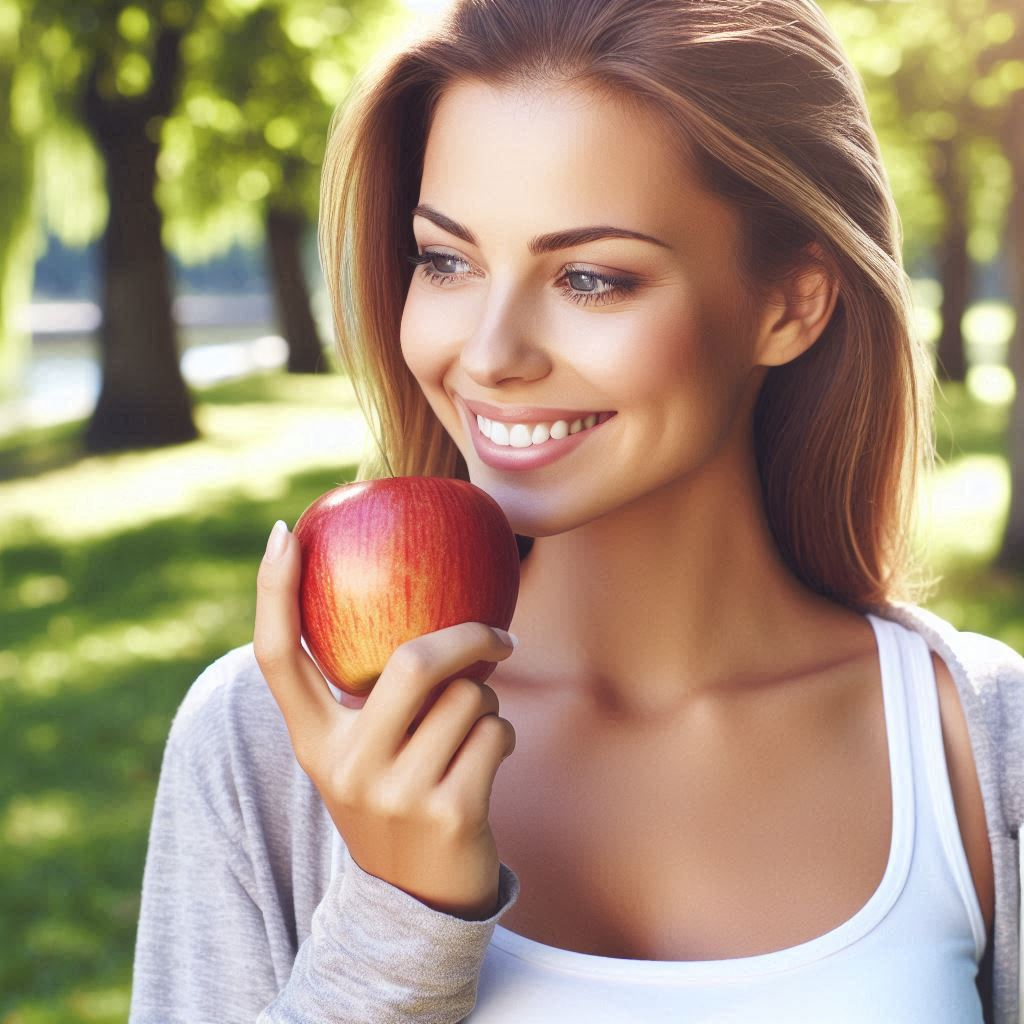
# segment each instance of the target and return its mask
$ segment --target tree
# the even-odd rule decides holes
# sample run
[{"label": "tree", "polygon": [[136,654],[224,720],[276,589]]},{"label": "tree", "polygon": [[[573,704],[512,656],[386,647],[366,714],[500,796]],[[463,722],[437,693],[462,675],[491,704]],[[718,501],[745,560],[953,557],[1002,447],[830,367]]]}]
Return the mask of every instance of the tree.
[{"label": "tree", "polygon": [[282,334],[289,344],[288,370],[315,373],[325,362],[302,263],[303,244],[317,215],[320,172],[332,114],[347,90],[357,69],[408,17],[393,0],[252,0],[232,8],[209,8],[199,20],[187,46],[188,74],[181,104],[164,128],[165,151],[160,195],[171,214],[167,238],[180,258],[205,259],[238,242],[264,241]]},{"label": "tree", "polygon": [[[171,281],[162,242],[162,214],[154,199],[160,124],[173,107],[180,84],[182,43],[200,0],[95,0],[85,5],[68,0],[34,0],[34,22],[43,40],[51,39],[55,65],[53,101],[58,121],[78,123],[92,141],[91,151],[103,165],[105,220],[101,248],[101,391],[84,437],[88,448],[98,451],[181,442],[197,436],[189,394],[181,375],[171,303]],[[84,171],[72,194],[82,193],[83,205],[97,206],[87,159],[83,168],[71,167],[71,175]],[[66,207],[70,201],[49,193],[47,207]],[[69,153],[63,155],[65,176]]]},{"label": "tree", "polygon": [[1003,0],[936,0],[928,5],[827,0],[822,4],[862,74],[905,228],[905,256],[915,260],[931,249],[942,289],[937,357],[940,377],[962,381],[966,374],[962,321],[973,292],[971,263],[995,256],[1010,199],[1001,126],[1010,93],[1005,70],[993,70],[992,61],[1014,29]]},{"label": "tree", "polygon": [[[196,437],[189,394],[180,372],[165,238],[184,256],[219,253],[258,234],[265,235],[283,329],[290,341],[290,369],[316,369],[322,354],[300,261],[300,242],[316,208],[317,179],[330,117],[357,67],[408,15],[391,0],[194,0],[32,0],[34,32],[49,45],[55,74],[54,106],[64,139],[80,157],[82,208],[107,214],[102,243],[102,390],[85,438],[94,451],[172,443]],[[72,205],[60,187],[49,190],[44,208],[67,214]],[[105,187],[98,199],[92,171],[95,152],[103,158]],[[41,161],[51,184],[67,171],[66,160]],[[72,123],[84,123],[95,147],[83,153]],[[0,52],[13,46],[2,34],[12,22],[0,17]],[[187,85],[184,114],[177,106],[183,84]],[[0,107],[3,111],[5,82],[0,75]],[[0,300],[0,321],[11,305]],[[6,250],[0,244],[0,275]],[[0,0],[3,5],[31,0]]]},{"label": "tree", "polygon": [[294,373],[315,373],[324,369],[323,347],[312,310],[309,289],[303,270],[301,254],[303,235],[309,223],[302,212],[268,204],[266,212],[267,249],[280,327],[288,347],[287,370]]},{"label": "tree", "polygon": [[1004,112],[1001,137],[1010,164],[1012,187],[1006,229],[1008,288],[1016,314],[1015,329],[1010,345],[1010,366],[1017,384],[1011,408],[1008,444],[1010,457],[1011,499],[1004,536],[994,564],[1001,568],[1018,572],[1024,570],[1024,249],[1024,12],[1014,3],[1006,2],[1004,11],[1013,31],[1008,32],[1004,46],[990,55],[986,65],[987,74],[998,76],[1012,86]]},{"label": "tree", "polygon": [[[936,0],[928,4],[858,4],[845,0],[824,0],[825,9],[865,76],[873,114],[884,146],[899,157],[891,164],[900,212],[908,212],[916,229],[928,221],[915,219],[925,210],[924,196],[936,197],[941,216],[924,233],[938,246],[943,288],[942,327],[939,346],[940,370],[957,379],[964,365],[960,324],[969,294],[967,255],[990,258],[1002,247],[1007,275],[1007,292],[1016,315],[1008,362],[1017,384],[1011,408],[1007,446],[1010,464],[1011,496],[1007,524],[995,565],[1008,571],[1024,571],[1024,225],[1024,11],[1019,0]],[[929,154],[930,182],[917,173],[907,174],[915,149]],[[906,187],[913,182],[921,191]]]},{"label": "tree", "polygon": [[938,138],[930,145],[933,179],[943,202],[945,221],[937,248],[937,260],[941,290],[940,332],[937,344],[937,363],[940,377],[950,380],[964,382],[968,373],[962,324],[972,293],[971,266],[968,248],[968,183],[962,168],[962,150],[956,139]]},{"label": "tree", "polygon": [[[162,445],[191,440],[197,436],[189,393],[180,369],[169,267],[162,239],[162,215],[154,195],[160,123],[173,109],[181,75],[181,44],[189,20],[186,8],[177,18],[156,28],[152,55],[145,76],[139,63],[139,79],[149,78],[146,88],[137,88],[130,77],[119,82],[116,59],[117,39],[101,33],[82,92],[82,117],[105,160],[109,214],[102,245],[102,383],[99,399],[86,431],[86,445],[93,450]],[[139,7],[120,7],[122,35],[130,35],[132,18],[141,25],[147,14]]]}]

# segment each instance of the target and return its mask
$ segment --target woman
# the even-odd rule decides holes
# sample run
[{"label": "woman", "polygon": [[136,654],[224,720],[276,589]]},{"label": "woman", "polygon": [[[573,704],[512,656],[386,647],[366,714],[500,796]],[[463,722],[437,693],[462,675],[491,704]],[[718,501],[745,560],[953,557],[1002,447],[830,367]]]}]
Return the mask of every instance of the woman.
[{"label": "woman", "polygon": [[[299,643],[297,541],[278,523],[261,567],[254,645],[228,654],[195,683],[172,726],[155,809],[138,942],[131,1020],[506,1021],[1015,1021],[1018,1007],[1017,838],[1024,792],[1024,661],[1004,644],[956,629],[912,603],[926,594],[909,541],[917,470],[932,461],[929,351],[914,337],[896,213],[858,80],[819,9],[809,0],[463,0],[436,31],[392,57],[353,96],[329,146],[322,188],[322,250],[343,358],[377,434],[378,451],[359,476],[424,474],[468,478],[498,500],[521,540],[522,578],[511,643],[480,623],[460,623],[397,648],[364,706],[341,706]],[[499,662],[488,683],[453,682],[413,731],[409,727],[435,683],[477,659]]]}]

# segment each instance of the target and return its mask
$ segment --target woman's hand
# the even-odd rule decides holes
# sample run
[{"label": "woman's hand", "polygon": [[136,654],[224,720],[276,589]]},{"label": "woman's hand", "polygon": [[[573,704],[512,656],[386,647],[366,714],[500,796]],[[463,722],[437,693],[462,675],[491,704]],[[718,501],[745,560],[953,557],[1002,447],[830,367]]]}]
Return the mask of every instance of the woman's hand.
[{"label": "woman's hand", "polygon": [[364,870],[396,886],[431,907],[467,919],[484,920],[497,910],[499,861],[488,817],[492,785],[500,763],[515,747],[512,723],[498,716],[498,698],[490,686],[460,677],[451,680],[424,714],[422,710],[437,685],[477,661],[501,661],[513,651],[486,623],[466,622],[423,635],[397,647],[361,709],[342,706],[334,698],[318,668],[300,644],[299,586],[301,559],[298,541],[280,526],[272,536],[259,571],[254,637],[255,656],[285,719],[298,762],[315,785],[355,862]]}]

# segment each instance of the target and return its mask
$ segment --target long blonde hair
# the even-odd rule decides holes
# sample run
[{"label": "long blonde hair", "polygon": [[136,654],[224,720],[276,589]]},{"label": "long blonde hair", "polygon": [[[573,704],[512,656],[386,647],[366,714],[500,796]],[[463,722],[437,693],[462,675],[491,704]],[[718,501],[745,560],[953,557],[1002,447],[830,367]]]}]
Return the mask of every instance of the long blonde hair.
[{"label": "long blonde hair", "polygon": [[934,371],[928,347],[914,336],[909,282],[902,265],[902,231],[859,79],[819,7],[808,0],[460,0],[432,30],[371,67],[358,80],[332,125],[321,185],[320,248],[340,353],[377,447],[359,469],[359,480],[387,475],[434,475],[469,479],[465,461],[431,409],[401,355],[399,331],[416,248],[411,226],[431,117],[444,90],[457,82],[573,84],[639,103],[656,113],[708,190],[732,203],[741,218],[741,273],[752,301],[806,262],[813,242],[840,286],[838,303],[826,330],[802,357],[768,370],[754,412],[755,449],[768,521],[782,556],[798,578],[814,590],[859,611],[877,611],[893,600],[920,601],[936,583],[923,575],[912,544],[918,476],[936,460],[931,432]]}]

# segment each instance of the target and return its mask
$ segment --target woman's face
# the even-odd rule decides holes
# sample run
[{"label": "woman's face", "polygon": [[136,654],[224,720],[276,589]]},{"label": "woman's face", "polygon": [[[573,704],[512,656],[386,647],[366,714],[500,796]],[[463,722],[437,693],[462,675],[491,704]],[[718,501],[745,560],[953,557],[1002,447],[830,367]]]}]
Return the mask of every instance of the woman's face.
[{"label": "woman's face", "polygon": [[[698,187],[655,119],[591,94],[564,89],[528,92],[463,82],[442,97],[429,133],[414,230],[418,251],[428,261],[414,269],[400,326],[403,355],[429,403],[467,462],[471,480],[499,501],[516,532],[539,537],[570,530],[669,485],[683,486],[742,428],[765,371],[755,363],[755,326],[745,322],[736,256],[737,224],[733,210]],[[509,429],[507,447],[479,436],[478,421],[466,402],[497,406]],[[534,240],[590,227],[611,227],[650,236],[655,241],[618,237]],[[593,428],[561,439],[557,420],[585,419],[587,413],[615,413]],[[526,413],[511,406],[545,407]]]}]

